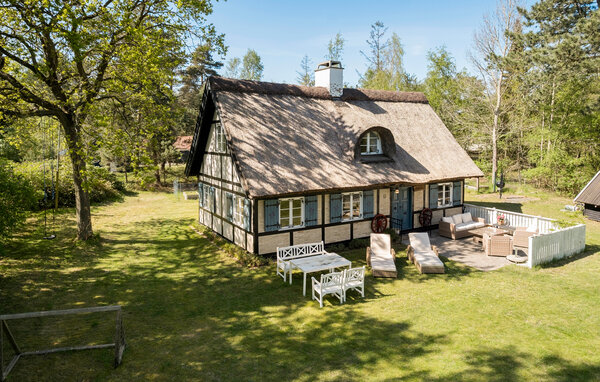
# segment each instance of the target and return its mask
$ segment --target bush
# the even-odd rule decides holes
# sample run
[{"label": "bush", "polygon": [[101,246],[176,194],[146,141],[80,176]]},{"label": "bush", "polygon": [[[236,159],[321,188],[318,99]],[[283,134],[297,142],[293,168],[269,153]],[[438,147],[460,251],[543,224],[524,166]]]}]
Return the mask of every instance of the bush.
[{"label": "bush", "polygon": [[0,236],[4,237],[7,236],[22,224],[27,216],[27,212],[34,207],[36,198],[33,187],[29,181],[23,176],[15,173],[11,166],[6,162],[2,161],[0,164]]},{"label": "bush", "polygon": [[[116,199],[120,197],[125,188],[122,182],[117,179],[116,175],[104,168],[88,166],[87,171],[87,184],[91,203],[98,203]],[[35,191],[35,199],[37,200],[39,208],[44,208],[44,188],[48,193],[48,198],[52,199],[53,182],[49,163],[37,162],[22,162],[24,163],[13,164],[15,173],[19,174],[29,181]],[[59,207],[75,207],[75,192],[72,174],[72,167],[69,161],[63,161],[60,165],[60,177],[58,185],[53,186],[58,193]],[[50,206],[54,203],[47,200],[45,205]]]}]

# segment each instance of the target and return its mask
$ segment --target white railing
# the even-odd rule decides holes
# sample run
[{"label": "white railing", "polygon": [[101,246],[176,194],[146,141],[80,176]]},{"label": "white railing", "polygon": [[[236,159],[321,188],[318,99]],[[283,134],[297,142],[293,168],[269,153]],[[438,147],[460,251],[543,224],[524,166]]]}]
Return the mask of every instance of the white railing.
[{"label": "white railing", "polygon": [[549,262],[576,254],[583,251],[585,247],[585,230],[586,226],[583,223],[575,226],[562,229],[543,235],[529,237],[529,248],[527,266],[531,267]]},{"label": "white railing", "polygon": [[468,204],[464,204],[464,208],[465,212],[470,212],[473,217],[477,217],[484,218],[487,224],[496,224],[498,221],[498,215],[504,215],[505,219],[505,225],[516,227],[530,227],[535,226],[540,234],[546,234],[559,229],[556,220],[539,216],[530,215],[492,208]]}]

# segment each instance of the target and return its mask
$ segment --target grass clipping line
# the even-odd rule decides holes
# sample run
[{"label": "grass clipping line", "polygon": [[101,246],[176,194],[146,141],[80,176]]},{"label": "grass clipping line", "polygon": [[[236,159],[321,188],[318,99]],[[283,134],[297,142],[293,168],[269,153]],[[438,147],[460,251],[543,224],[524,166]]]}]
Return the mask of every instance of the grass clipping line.
[{"label": "grass clipping line", "polygon": [[234,259],[240,264],[249,268],[254,268],[266,265],[269,263],[268,258],[253,254],[234,244],[227,241],[219,236],[211,230],[204,226],[198,225],[199,226],[190,225],[191,229],[201,236],[206,238],[221,249],[225,254]]}]

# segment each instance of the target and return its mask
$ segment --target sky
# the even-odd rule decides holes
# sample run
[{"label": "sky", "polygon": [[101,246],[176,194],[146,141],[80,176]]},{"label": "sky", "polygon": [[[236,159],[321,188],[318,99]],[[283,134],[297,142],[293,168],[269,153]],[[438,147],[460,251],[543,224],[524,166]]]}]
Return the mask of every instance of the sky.
[{"label": "sky", "polygon": [[427,74],[427,52],[443,45],[454,57],[458,69],[466,68],[473,73],[467,54],[472,47],[473,34],[481,26],[483,14],[494,12],[496,0],[448,0],[410,1],[406,0],[384,1],[324,0],[320,1],[306,0],[299,1],[283,0],[229,0],[214,4],[213,14],[208,17],[208,21],[214,24],[218,33],[224,33],[228,50],[225,60],[235,57],[242,57],[249,48],[256,50],[261,57],[264,66],[263,81],[296,83],[301,61],[305,54],[309,56],[314,67],[325,59],[328,43],[339,31],[346,41],[342,59],[344,69],[344,82],[355,87],[360,77],[357,72],[364,73],[368,63],[359,51],[368,52],[367,41],[372,23],[381,20],[388,29],[387,38],[394,32],[400,36],[405,51],[404,60],[405,70],[422,80]]}]

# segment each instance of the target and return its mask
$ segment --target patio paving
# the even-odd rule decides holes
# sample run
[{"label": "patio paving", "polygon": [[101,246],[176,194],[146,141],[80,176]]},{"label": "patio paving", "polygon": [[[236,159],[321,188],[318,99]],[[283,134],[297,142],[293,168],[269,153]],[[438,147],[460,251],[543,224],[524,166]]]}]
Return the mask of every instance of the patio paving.
[{"label": "patio paving", "polygon": [[[481,244],[475,243],[471,237],[454,240],[439,236],[438,231],[436,230],[431,232],[430,240],[432,245],[436,245],[439,249],[439,255],[483,271],[489,271],[498,269],[507,265],[512,264],[505,257],[500,257],[486,256],[483,251]],[[409,245],[408,236],[404,235],[403,243]]]}]

